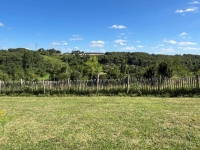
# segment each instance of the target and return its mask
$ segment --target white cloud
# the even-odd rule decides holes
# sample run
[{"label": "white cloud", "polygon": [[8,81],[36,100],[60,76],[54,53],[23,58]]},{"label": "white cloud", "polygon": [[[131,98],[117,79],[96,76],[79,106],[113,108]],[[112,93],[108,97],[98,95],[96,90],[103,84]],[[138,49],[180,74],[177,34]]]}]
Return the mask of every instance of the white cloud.
[{"label": "white cloud", "polygon": [[65,42],[63,43],[61,44],[63,45],[65,45],[69,44]]},{"label": "white cloud", "polygon": [[106,42],[100,40],[98,41],[91,41],[89,45],[91,46],[89,47],[100,47],[100,48],[104,47],[105,43]]},{"label": "white cloud", "polygon": [[113,42],[118,43],[124,43],[128,41],[124,40],[118,39],[120,40],[116,40]]},{"label": "white cloud", "polygon": [[159,44],[161,45],[157,45],[160,47],[164,46],[164,44]]},{"label": "white cloud", "polygon": [[175,48],[169,47],[167,48],[161,48],[159,52],[155,52],[158,54],[162,54],[173,53],[177,52],[173,49]]},{"label": "white cloud", "polygon": [[187,51],[195,50],[199,50],[199,48],[191,47],[178,47],[179,49]]},{"label": "white cloud", "polygon": [[55,46],[62,44],[59,42],[53,42],[52,45]]},{"label": "white cloud", "polygon": [[184,10],[177,10],[174,12],[179,13],[192,12],[196,11],[200,8],[196,7],[192,7],[188,8]]},{"label": "white cloud", "polygon": [[188,4],[199,4],[199,2],[197,1],[193,1],[195,2],[191,2]]},{"label": "white cloud", "polygon": [[136,46],[139,48],[143,48],[143,46]]},{"label": "white cloud", "polygon": [[77,47],[75,47],[75,49],[80,49]]},{"label": "white cloud", "polygon": [[179,42],[178,45],[184,46],[193,45],[197,45],[197,43],[187,42]]},{"label": "white cloud", "polygon": [[124,43],[118,43],[123,46],[127,44]]},{"label": "white cloud", "polygon": [[113,42],[121,45],[124,46],[127,45],[124,43],[128,42],[126,40],[119,39],[117,40],[116,40]]},{"label": "white cloud", "polygon": [[137,41],[135,42],[140,43],[142,41]]},{"label": "white cloud", "polygon": [[186,32],[182,32],[179,36],[185,36],[187,33]]},{"label": "white cloud", "polygon": [[170,44],[176,44],[178,42],[171,40],[167,42]]},{"label": "white cloud", "polygon": [[114,25],[108,28],[120,29],[123,29],[128,28],[126,26],[122,25]]},{"label": "white cloud", "polygon": [[131,50],[135,50],[137,49],[132,46],[126,46],[128,47],[124,47],[120,50],[125,50],[123,51],[129,50],[127,51]]},{"label": "white cloud", "polygon": [[4,26],[4,24],[0,22],[0,26]]},{"label": "white cloud", "polygon": [[83,38],[79,35],[73,35],[73,38],[70,38],[70,41],[77,41],[84,40],[84,38]]},{"label": "white cloud", "polygon": [[169,41],[166,40],[162,41],[170,44],[177,44],[177,42],[173,40],[169,40]]},{"label": "white cloud", "polygon": [[70,38],[70,41],[74,41],[81,40],[85,40],[83,38],[79,37],[75,38]]}]

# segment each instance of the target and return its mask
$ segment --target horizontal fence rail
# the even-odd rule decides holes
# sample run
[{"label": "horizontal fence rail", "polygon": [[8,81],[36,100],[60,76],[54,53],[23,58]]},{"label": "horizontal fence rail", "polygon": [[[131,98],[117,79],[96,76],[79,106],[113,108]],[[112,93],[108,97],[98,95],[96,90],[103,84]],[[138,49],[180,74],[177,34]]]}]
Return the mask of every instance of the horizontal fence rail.
[{"label": "horizontal fence rail", "polygon": [[121,93],[130,94],[157,94],[168,93],[172,94],[173,93],[194,94],[199,93],[199,76],[183,78],[160,78],[162,77],[149,79],[143,78],[132,78],[128,77],[124,79],[105,79],[83,80],[69,80],[69,79],[62,81],[38,81],[36,82],[19,80],[21,81],[9,81],[11,82],[4,81],[0,81],[0,94],[14,94],[18,93],[43,94],[49,93],[50,94],[102,94],[117,94]]}]

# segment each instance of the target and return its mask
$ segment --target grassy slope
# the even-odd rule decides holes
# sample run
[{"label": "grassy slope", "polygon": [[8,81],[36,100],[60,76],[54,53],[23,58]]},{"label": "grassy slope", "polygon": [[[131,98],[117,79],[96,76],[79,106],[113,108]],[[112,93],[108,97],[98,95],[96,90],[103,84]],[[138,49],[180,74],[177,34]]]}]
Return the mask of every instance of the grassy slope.
[{"label": "grassy slope", "polygon": [[61,60],[55,57],[51,56],[45,56],[44,54],[43,58],[44,56],[44,61],[49,62],[55,65],[61,64],[66,65],[66,63],[61,61]]},{"label": "grassy slope", "polygon": [[0,109],[4,109],[6,113],[5,116],[1,116],[0,121],[0,149],[200,149],[200,99],[184,98],[177,99],[159,98],[140,98],[118,97],[86,97],[46,98],[33,97],[33,98],[18,97],[16,98],[2,97],[0,101]]}]

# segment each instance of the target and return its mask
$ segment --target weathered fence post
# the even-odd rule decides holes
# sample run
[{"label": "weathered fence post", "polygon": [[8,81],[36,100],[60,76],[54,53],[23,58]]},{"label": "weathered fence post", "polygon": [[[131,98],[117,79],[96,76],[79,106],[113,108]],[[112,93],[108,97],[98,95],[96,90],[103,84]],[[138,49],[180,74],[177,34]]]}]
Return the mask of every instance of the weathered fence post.
[{"label": "weathered fence post", "polygon": [[51,81],[48,81],[49,87],[50,92],[51,90]]},{"label": "weathered fence post", "polygon": [[199,75],[196,75],[196,89],[198,93],[199,91]]},{"label": "weathered fence post", "polygon": [[45,81],[43,79],[43,91],[45,95]]},{"label": "weathered fence post", "polygon": [[127,95],[129,92],[130,80],[130,75],[128,75],[127,78]]},{"label": "weathered fence post", "polygon": [[1,93],[1,83],[2,83],[0,79],[0,95]]},{"label": "weathered fence post", "polygon": [[161,92],[161,75],[159,75],[158,82],[158,91],[160,95]]},{"label": "weathered fence post", "polygon": [[22,79],[20,79],[20,88],[22,91],[22,85],[23,83]]},{"label": "weathered fence post", "polygon": [[96,94],[98,94],[99,88],[99,78],[100,74],[97,75],[96,86]]}]

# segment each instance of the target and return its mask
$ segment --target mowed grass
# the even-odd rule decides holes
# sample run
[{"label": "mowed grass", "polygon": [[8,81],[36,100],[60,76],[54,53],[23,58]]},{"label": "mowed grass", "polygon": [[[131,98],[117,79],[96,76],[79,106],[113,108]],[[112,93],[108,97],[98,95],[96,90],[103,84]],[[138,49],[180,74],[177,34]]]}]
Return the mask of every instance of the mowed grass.
[{"label": "mowed grass", "polygon": [[142,97],[138,98],[124,97],[48,97],[44,98],[38,97],[0,97],[0,110],[4,110],[5,114],[0,117],[0,149],[86,149],[121,149],[200,149],[200,99],[194,98],[155,98],[151,97],[147,98]]}]

